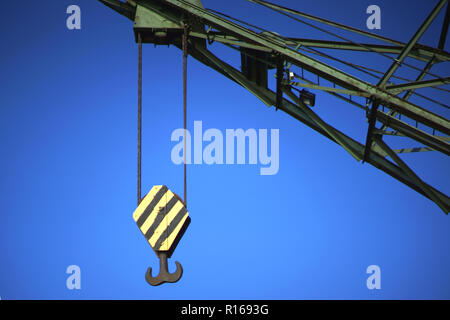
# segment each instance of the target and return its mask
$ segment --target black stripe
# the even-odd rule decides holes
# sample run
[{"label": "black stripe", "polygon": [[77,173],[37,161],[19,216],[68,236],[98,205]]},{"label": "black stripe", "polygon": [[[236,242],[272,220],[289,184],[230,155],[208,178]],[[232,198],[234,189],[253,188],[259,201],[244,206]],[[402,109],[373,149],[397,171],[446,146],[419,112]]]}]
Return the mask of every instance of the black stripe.
[{"label": "black stripe", "polygon": [[185,207],[183,206],[171,222],[166,230],[161,234],[154,247],[155,250],[158,250],[162,244],[171,234],[180,222],[185,215],[187,211]]},{"label": "black stripe", "polygon": [[147,207],[137,221],[137,225],[141,228],[145,221],[153,210],[154,208],[161,199],[168,189],[164,184],[160,189]]},{"label": "black stripe", "polygon": [[148,230],[145,234],[146,239],[149,240],[161,222],[179,200],[178,200],[176,196],[172,196],[172,197],[167,203],[165,207],[160,208],[156,217],[154,221]]}]

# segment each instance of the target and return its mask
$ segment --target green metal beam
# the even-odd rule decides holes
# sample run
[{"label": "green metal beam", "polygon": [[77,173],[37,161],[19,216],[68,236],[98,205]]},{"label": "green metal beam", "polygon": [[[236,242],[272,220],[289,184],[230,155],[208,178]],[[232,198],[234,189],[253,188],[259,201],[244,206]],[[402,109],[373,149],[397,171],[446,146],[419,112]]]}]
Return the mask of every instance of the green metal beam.
[{"label": "green metal beam", "polygon": [[[423,70],[421,72],[416,79],[416,82],[422,81],[429,70],[430,70],[433,65],[435,61],[435,60],[434,56],[427,64]],[[415,90],[410,90],[404,95],[403,99],[405,100],[409,100],[409,99],[412,95],[414,91]],[[389,113],[390,116],[394,116],[398,113],[394,110],[391,110]],[[381,130],[383,130],[388,127],[386,126],[388,125],[384,124],[383,125],[380,129]]]},{"label": "green metal beam", "polygon": [[322,129],[330,136],[350,154],[355,160],[360,161],[361,159],[352,149],[345,140],[341,139],[340,135],[335,134],[334,128],[333,128],[324,121],[316,114],[296,96],[292,91],[285,87],[281,88],[288,96],[290,98],[297,103],[297,104],[303,111],[306,114]]},{"label": "green metal beam", "polygon": [[126,3],[116,0],[98,0],[101,2],[105,5],[122,15],[132,20],[134,19],[136,8],[128,3]]},{"label": "green metal beam", "polygon": [[[208,15],[205,11],[185,1],[177,0],[135,0],[140,4],[155,10],[160,14],[175,22],[179,22],[188,13],[208,24],[234,37],[239,41],[245,41],[246,43],[266,48],[282,54],[291,61],[305,68],[311,61],[313,70],[333,78],[344,76],[342,83],[350,89],[359,89],[367,84],[354,77],[345,78],[346,74],[338,70],[319,63],[317,66],[315,60],[301,54],[297,54],[294,50],[285,47],[284,43],[268,37],[260,36],[256,33],[213,15]],[[190,55],[201,62],[217,71],[248,90],[268,105],[274,105],[276,101],[276,93],[266,88],[260,87],[246,78],[242,73],[213,55],[201,46],[192,41],[189,51]],[[385,158],[386,152],[370,152],[368,162],[425,196],[433,200],[437,200],[448,208],[450,204],[450,198],[422,181],[418,181],[403,169]],[[283,98],[280,109],[336,143],[345,145],[352,153],[361,158],[364,153],[364,146],[331,126],[325,123],[326,130],[317,123],[317,119],[313,119],[307,110]],[[380,95],[384,93],[386,98],[392,97],[391,93],[380,91],[367,83],[369,89]],[[406,108],[411,107],[410,113],[420,113],[420,107],[418,111],[413,104],[405,104]],[[426,114],[421,116],[433,122],[433,115]],[[182,44],[174,38],[174,45],[180,48]],[[398,107],[394,96],[394,107]],[[341,96],[333,92],[328,92],[332,95]],[[169,8],[166,4],[170,4],[174,8]],[[434,196],[429,193],[430,189]]]},{"label": "green metal beam", "polygon": [[209,36],[207,33],[195,32],[190,32],[189,35],[195,37],[203,39],[207,39],[211,41],[216,41],[225,44],[233,45],[241,47],[253,49],[265,52],[271,52],[272,50],[266,47],[258,45],[255,45],[251,43],[239,40],[235,37],[224,35],[219,35],[212,33]]},{"label": "green metal beam", "polygon": [[[335,92],[328,91],[324,91],[327,93],[342,100],[359,108],[366,111],[367,109],[367,107],[359,103],[354,100],[342,95]],[[297,78],[302,80],[311,85],[315,85],[316,84],[312,81],[295,73],[294,72],[294,76]]]},{"label": "green metal beam", "polygon": [[408,43],[404,48],[395,61],[393,62],[388,70],[380,80],[377,86],[384,88],[388,81],[411,51],[421,37],[428,28],[443,7],[444,7],[448,0],[440,0],[440,1],[428,16]]},{"label": "green metal beam", "polygon": [[[325,78],[336,83],[341,86],[366,92],[393,106],[393,108],[412,118],[446,134],[450,134],[450,125],[448,120],[438,115],[436,115],[422,108],[392,95],[377,88],[357,78],[338,70],[289,48],[286,48],[284,44],[275,39],[262,36],[254,32],[220,17],[210,13],[185,1],[175,0],[167,0],[162,2],[171,4],[176,8],[185,10],[204,19],[218,27],[223,29],[239,38],[273,50],[277,50],[280,53],[284,54],[294,62],[302,66],[306,69],[324,77]],[[176,20],[180,14],[171,14],[170,10],[164,9],[163,4],[140,0],[136,2],[158,11],[158,14],[165,14],[167,18]]]},{"label": "green metal beam", "polygon": [[[416,82],[418,82],[422,81],[435,62],[435,57],[433,57],[433,58],[429,60],[427,64],[416,79]],[[415,90],[408,90],[407,94],[406,92],[403,98],[405,100],[409,100],[414,91]]]},{"label": "green metal beam", "polygon": [[242,73],[237,71],[233,68],[229,68],[225,63],[213,55],[212,53],[205,49],[200,47],[196,47],[196,50],[201,53],[201,54],[212,62],[218,67],[231,77],[234,81],[238,83],[256,96],[265,104],[269,107],[273,105],[269,98],[268,98],[262,94],[259,88],[255,83],[248,81]]},{"label": "green metal beam", "polygon": [[[311,20],[329,25],[344,30],[352,32],[372,38],[399,46],[403,48],[405,45],[405,43],[398,41],[362,30],[331,21],[323,18],[318,17],[295,10],[271,3],[266,1],[258,0],[248,0],[250,1],[264,6],[276,11],[279,11],[307,18]],[[432,56],[432,52],[436,51],[435,49],[424,45],[419,45],[421,50],[428,51],[427,55]]]},{"label": "green metal beam", "polygon": [[414,171],[409,168],[386,143],[375,136],[374,140],[397,164],[422,190],[431,199],[447,214],[448,214],[450,208],[448,204],[442,201],[433,189],[429,188],[429,186],[422,181],[414,172]]},{"label": "green metal beam", "polygon": [[[299,44],[303,46],[309,47],[331,49],[342,50],[357,51],[368,52],[372,51],[389,54],[400,54],[404,46],[380,45],[363,43],[357,44],[346,42],[310,39],[294,38],[287,38],[286,44],[294,47]],[[428,62],[432,57],[436,58],[435,62],[444,61],[450,61],[450,53],[443,51],[441,51],[431,48],[424,50],[417,44],[407,55],[418,60],[419,60]]]},{"label": "green metal beam", "polygon": [[[428,193],[424,191],[421,184],[419,184],[414,180],[400,168],[385,158],[384,154],[379,154],[376,152],[371,152],[367,162],[381,170],[425,196],[431,199]],[[304,111],[295,104],[284,98],[280,109],[296,119],[300,121],[337,144],[340,144],[313,120]],[[213,61],[217,62],[220,60],[220,67],[215,63],[198,53],[197,48],[192,48],[195,58],[205,62],[205,64],[234,81],[238,83],[230,74],[232,74],[236,77],[240,72],[228,64],[215,57]],[[328,124],[328,130],[332,130],[333,136],[337,136],[340,141],[344,141],[345,145],[349,147],[359,158],[362,158],[364,151],[364,146]],[[273,106],[276,102],[276,93],[267,88],[259,87],[252,92],[260,99],[263,100],[269,99]],[[423,182],[422,183],[428,188],[433,191],[436,196],[443,203],[450,208],[450,198],[444,194]],[[244,84],[244,88],[251,85],[251,81],[247,80],[241,73]],[[226,72],[221,68],[224,68],[228,71]],[[211,59],[211,54],[207,56]]]},{"label": "green metal beam", "polygon": [[321,86],[314,84],[308,83],[304,83],[292,81],[290,81],[285,83],[285,84],[298,87],[319,90],[323,91],[339,93],[343,94],[347,94],[352,96],[369,97],[367,93],[359,91],[355,91],[351,90],[343,89],[328,87]]},{"label": "green metal beam", "polygon": [[449,25],[450,21],[450,6],[448,3],[447,6],[446,13],[445,15],[443,24],[440,38],[439,42],[438,47],[440,50],[444,50],[445,45],[448,32]]},{"label": "green metal beam", "polygon": [[377,119],[381,122],[386,126],[398,131],[404,135],[424,144],[447,155],[450,155],[450,144],[446,142],[442,139],[436,136],[431,135],[392,116],[379,110],[377,112]]},{"label": "green metal beam", "polygon": [[370,84],[333,67],[295,51],[291,48],[287,48],[284,43],[276,39],[263,36],[241,26],[193,5],[183,0],[165,0],[166,3],[170,4],[176,8],[182,9],[191,14],[203,19],[209,24],[222,31],[226,31],[238,37],[272,49],[277,52],[284,55],[286,59],[318,75],[343,87],[350,89],[364,91],[390,105],[395,109],[409,117],[444,133],[450,134],[450,124],[448,120],[427,110],[395,96]]},{"label": "green metal beam", "polygon": [[[353,51],[370,52],[370,50],[381,53],[394,54],[399,54],[402,50],[403,47],[397,46],[380,45],[372,44],[365,44],[359,45],[345,42],[321,40],[297,38],[285,38],[287,46],[295,47],[299,44],[306,47],[332,49]],[[435,62],[446,61],[450,61],[450,54],[446,52],[436,50],[432,51],[430,49],[424,50],[416,46],[408,55],[411,57],[419,60],[428,62],[430,58],[435,57]],[[260,51],[271,52],[267,47],[255,45],[244,41],[239,41],[238,38],[218,32],[210,32],[209,39],[215,41],[260,50]],[[207,39],[208,35],[205,33],[195,32],[191,32],[191,36]]]},{"label": "green metal beam", "polygon": [[307,83],[303,83],[291,81],[283,83],[286,85],[290,85],[294,86],[307,88],[324,91],[329,92],[333,92],[338,93],[355,96],[370,97],[367,93],[359,91],[350,90],[331,87],[327,87],[314,84]]},{"label": "green metal beam", "polygon": [[424,81],[418,81],[407,83],[388,86],[387,85],[386,90],[388,90],[396,94],[406,90],[412,90],[429,87],[437,86],[441,85],[448,84],[450,83],[450,76],[445,78],[428,80]]},{"label": "green metal beam", "polygon": [[422,152],[435,151],[434,149],[427,147],[418,147],[414,148],[408,148],[396,149],[392,150],[397,154],[410,153]]}]

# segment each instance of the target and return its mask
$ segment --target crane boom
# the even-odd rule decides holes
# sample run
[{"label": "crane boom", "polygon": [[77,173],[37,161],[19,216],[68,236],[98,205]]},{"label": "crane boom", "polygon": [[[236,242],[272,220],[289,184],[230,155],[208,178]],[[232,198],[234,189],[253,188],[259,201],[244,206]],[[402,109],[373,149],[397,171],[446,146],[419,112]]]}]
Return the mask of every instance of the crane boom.
[{"label": "crane boom", "polygon": [[[189,55],[247,89],[269,107],[274,106],[290,115],[344,148],[356,160],[369,163],[410,187],[433,201],[448,215],[450,205],[450,197],[425,182],[399,157],[399,153],[423,151],[431,151],[450,156],[450,122],[444,113],[438,113],[409,100],[420,88],[431,88],[449,94],[443,85],[450,83],[450,78],[435,75],[430,70],[433,65],[450,61],[450,54],[443,50],[448,27],[448,16],[446,16],[440,37],[438,49],[418,43],[421,37],[443,8],[448,5],[447,0],[440,0],[409,41],[403,42],[375,35],[358,29],[261,0],[249,0],[300,22],[310,24],[300,19],[307,19],[329,26],[363,35],[387,43],[383,45],[377,44],[357,43],[337,35],[342,41],[333,41],[285,37],[212,10],[205,9],[199,0],[128,0],[124,2],[116,0],[98,0],[134,22],[135,41],[141,36],[142,43],[167,44],[181,48],[184,26],[189,25]],[[369,123],[365,143],[358,142],[322,119],[307,103],[299,88],[305,88],[326,92],[365,111]],[[338,59],[317,49],[376,54],[392,60],[389,69],[383,72]],[[208,49],[215,41],[234,49],[240,53],[242,64],[240,70],[221,59]],[[388,145],[385,136],[395,137],[400,135],[425,146],[420,148],[394,149]],[[376,78],[374,82],[343,70],[319,58],[325,58]],[[408,67],[421,72],[415,80],[406,79],[394,74],[401,67]],[[269,69],[276,69],[276,91],[268,88],[268,73]],[[410,64],[409,60],[427,62],[427,66],[423,69]],[[316,83],[304,76],[304,70],[318,78]],[[329,86],[320,85],[320,81],[333,84]],[[393,83],[394,79],[401,79],[402,83]],[[432,79],[424,80],[425,75],[432,76]]]}]

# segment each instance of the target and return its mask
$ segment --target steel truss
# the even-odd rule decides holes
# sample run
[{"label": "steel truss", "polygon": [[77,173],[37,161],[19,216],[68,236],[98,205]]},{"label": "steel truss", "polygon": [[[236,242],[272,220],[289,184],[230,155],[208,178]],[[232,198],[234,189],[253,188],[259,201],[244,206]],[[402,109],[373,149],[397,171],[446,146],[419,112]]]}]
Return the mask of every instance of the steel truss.
[{"label": "steel truss", "polygon": [[[182,48],[182,39],[184,27],[189,26],[189,55],[247,89],[269,107],[275,106],[344,148],[355,160],[366,162],[385,172],[433,201],[448,215],[450,205],[450,198],[446,195],[423,181],[398,155],[403,153],[432,151],[450,155],[450,123],[446,117],[409,101],[412,94],[421,95],[415,91],[422,88],[432,88],[448,93],[442,86],[450,82],[450,77],[437,76],[430,71],[433,65],[450,61],[450,54],[444,50],[449,23],[449,6],[446,0],[440,0],[409,41],[405,43],[261,0],[249,0],[310,26],[304,19],[371,38],[386,44],[357,43],[316,26],[320,30],[339,37],[341,41],[333,41],[284,37],[215,11],[205,9],[198,0],[130,0],[123,2],[116,0],[98,0],[133,21],[136,40],[142,36],[142,43],[167,44]],[[298,88],[306,88],[323,91],[365,111],[368,122],[366,140],[364,144],[348,136],[325,121],[298,97]],[[392,60],[388,71],[382,72],[340,60],[318,49],[376,54]],[[417,42],[447,4],[446,13],[437,48],[423,45]],[[215,55],[207,48],[217,42],[240,51],[243,64],[240,71]],[[405,137],[424,146],[412,148],[392,149],[383,138],[384,136]],[[377,83],[371,83],[312,56],[326,58],[377,78]],[[420,73],[414,81],[394,75],[400,67],[414,69]],[[276,92],[268,88],[266,76],[269,69],[276,69]],[[428,62],[424,68],[420,68],[405,61],[406,57],[410,60]],[[316,77],[316,82],[304,76],[304,70]],[[402,83],[392,83],[393,79],[401,79]],[[359,101],[353,97],[362,97],[366,102]],[[433,79],[423,80],[428,75]],[[421,96],[437,103],[434,99]],[[445,104],[439,103],[443,107],[450,108]]]}]

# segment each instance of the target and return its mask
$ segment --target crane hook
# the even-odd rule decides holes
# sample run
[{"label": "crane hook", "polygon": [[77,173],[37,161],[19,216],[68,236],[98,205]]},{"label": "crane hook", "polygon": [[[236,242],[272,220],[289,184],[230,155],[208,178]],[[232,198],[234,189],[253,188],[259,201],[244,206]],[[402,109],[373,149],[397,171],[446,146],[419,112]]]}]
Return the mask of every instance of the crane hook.
[{"label": "crane hook", "polygon": [[157,277],[152,277],[152,269],[153,268],[149,267],[146,273],[145,278],[148,283],[153,286],[157,286],[167,282],[168,283],[175,283],[181,278],[183,271],[181,264],[177,260],[175,263],[177,267],[176,271],[173,273],[169,273],[168,269],[167,256],[167,252],[159,252],[160,266],[160,271]]}]

